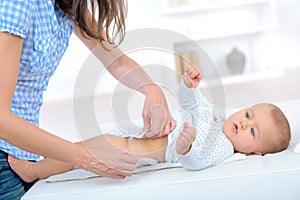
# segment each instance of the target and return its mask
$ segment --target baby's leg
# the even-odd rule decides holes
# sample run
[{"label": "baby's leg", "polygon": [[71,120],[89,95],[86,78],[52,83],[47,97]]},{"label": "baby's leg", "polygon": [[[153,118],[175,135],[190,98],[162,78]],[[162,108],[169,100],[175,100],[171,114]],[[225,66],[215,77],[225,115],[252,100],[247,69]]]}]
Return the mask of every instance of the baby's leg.
[{"label": "baby's leg", "polygon": [[[140,139],[136,138],[122,138],[112,135],[102,135],[91,138],[83,142],[83,144],[90,146],[96,145],[102,141],[107,139],[117,148],[130,151],[131,152],[139,157],[146,158],[151,158],[156,160],[159,162],[164,162],[164,159],[167,142],[167,137],[155,138],[154,139],[148,138],[144,138]],[[46,178],[52,175],[63,173],[69,171],[73,169],[73,165],[48,158],[42,160],[37,162],[33,162],[22,160],[9,156],[8,160],[11,167],[23,180],[27,182],[31,182],[37,179]]]},{"label": "baby's leg", "polygon": [[[114,146],[120,149],[127,150],[141,158],[151,158],[156,160],[159,162],[164,162],[165,160],[164,158],[168,139],[167,136],[158,138],[122,138],[112,135],[107,134],[105,135],[104,135]],[[98,137],[91,138],[92,142],[97,144],[96,140],[101,139],[101,136],[96,136]]]},{"label": "baby's leg", "polygon": [[38,179],[42,178],[46,178],[52,175],[59,174],[73,169],[73,165],[48,158],[46,158],[40,161],[36,162],[31,162],[26,160],[22,160],[12,157],[14,156],[8,156],[8,161],[12,169],[26,182],[31,182]]},{"label": "baby's leg", "polygon": [[135,138],[127,138],[128,145],[130,152],[131,152],[137,155],[138,157],[143,158],[151,158],[156,160],[159,162],[165,162],[165,154],[168,142],[168,136],[163,136],[165,137],[153,138],[139,138],[141,139]]}]

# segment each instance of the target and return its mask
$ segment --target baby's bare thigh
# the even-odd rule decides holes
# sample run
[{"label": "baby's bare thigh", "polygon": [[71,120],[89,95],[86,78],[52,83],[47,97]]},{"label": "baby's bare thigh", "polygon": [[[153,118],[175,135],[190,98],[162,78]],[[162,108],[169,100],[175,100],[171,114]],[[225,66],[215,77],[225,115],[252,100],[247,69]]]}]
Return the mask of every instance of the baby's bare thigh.
[{"label": "baby's bare thigh", "polygon": [[111,144],[120,149],[125,150],[129,150],[128,145],[127,139],[125,138],[120,137],[108,134],[102,136],[105,137]]},{"label": "baby's bare thigh", "polygon": [[115,147],[119,149],[126,150],[132,153],[137,155],[139,157],[143,157],[152,158],[157,160],[160,162],[164,162],[164,156],[166,148],[167,142],[167,137],[155,138],[132,138],[126,137],[128,138],[123,138],[108,134],[104,134],[106,135],[102,135],[94,137],[84,142],[87,143],[91,146],[96,146],[94,147],[101,145],[101,142],[106,141],[107,143],[107,141]]},{"label": "baby's bare thigh", "polygon": [[85,146],[91,149],[99,149],[99,147],[110,148],[113,146],[119,149],[128,149],[127,142],[128,141],[124,138],[122,138],[112,135],[106,134],[104,135],[99,135],[80,142],[81,143]]}]

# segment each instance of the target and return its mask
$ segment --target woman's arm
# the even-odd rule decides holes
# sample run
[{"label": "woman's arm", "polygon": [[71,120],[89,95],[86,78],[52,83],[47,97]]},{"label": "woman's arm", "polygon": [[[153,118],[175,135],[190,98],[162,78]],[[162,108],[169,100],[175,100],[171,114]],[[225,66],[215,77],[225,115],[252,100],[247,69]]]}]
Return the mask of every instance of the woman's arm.
[{"label": "woman's arm", "polygon": [[[112,147],[109,148],[109,142],[107,142],[108,148],[102,147],[98,150],[95,150],[92,155],[87,147],[80,145],[76,145],[68,141],[64,140],[41,129],[35,126],[13,114],[10,110],[12,100],[17,83],[20,58],[22,49],[23,39],[17,36],[7,33],[0,33],[0,113],[0,139],[24,150],[57,160],[68,162],[101,175],[116,178],[123,178],[130,175],[133,170],[135,169],[136,159],[125,152]],[[110,154],[115,153],[117,158],[124,156],[122,159],[126,164],[121,170],[120,166],[120,162],[114,162],[114,160],[110,159],[109,166],[105,165],[106,162],[101,159],[106,157],[105,152],[111,150]]]},{"label": "woman's arm", "polygon": [[81,33],[79,29],[75,25],[75,33],[79,38],[94,54],[103,64],[106,68],[116,79],[121,81],[122,83],[131,88],[137,90],[146,96],[143,112],[142,114],[144,122],[144,129],[146,137],[157,137],[169,134],[175,128],[176,124],[169,112],[168,106],[164,95],[162,90],[158,87],[138,64],[127,56],[119,49],[111,44],[107,42],[103,42],[103,44],[96,40],[90,39],[85,38]]},{"label": "woman's arm", "polygon": [[68,156],[63,153],[67,154],[69,150],[57,154],[55,147],[66,146],[75,151],[74,146],[63,140],[59,139],[52,135],[50,135],[33,125],[11,113],[10,108],[18,77],[18,71],[23,41],[23,38],[6,33],[0,33],[0,81],[0,119],[0,138],[20,148],[33,153],[37,153],[62,160],[73,161],[74,158],[67,158]]}]

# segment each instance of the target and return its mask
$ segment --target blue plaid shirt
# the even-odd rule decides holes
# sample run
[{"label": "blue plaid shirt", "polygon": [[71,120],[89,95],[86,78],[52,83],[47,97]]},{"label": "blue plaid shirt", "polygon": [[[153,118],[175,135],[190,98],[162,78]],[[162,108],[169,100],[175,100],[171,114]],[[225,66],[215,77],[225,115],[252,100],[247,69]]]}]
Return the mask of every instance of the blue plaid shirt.
[{"label": "blue plaid shirt", "polygon": [[[39,122],[39,114],[43,99],[43,92],[47,87],[49,79],[53,74],[68,46],[70,36],[73,31],[73,25],[70,19],[63,17],[63,13],[56,2],[55,6],[52,0],[0,0],[0,31],[10,33],[24,38],[23,47],[21,55],[17,85],[12,102],[11,111],[18,116],[35,125],[38,126]],[[0,149],[20,159],[33,160],[39,160],[40,156],[21,150],[9,144],[4,141],[0,140]]]}]

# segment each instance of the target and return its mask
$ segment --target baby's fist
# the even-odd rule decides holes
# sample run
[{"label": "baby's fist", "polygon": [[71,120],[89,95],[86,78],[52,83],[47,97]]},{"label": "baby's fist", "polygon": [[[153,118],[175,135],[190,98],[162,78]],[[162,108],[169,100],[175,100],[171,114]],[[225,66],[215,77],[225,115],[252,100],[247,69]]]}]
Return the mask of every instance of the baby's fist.
[{"label": "baby's fist", "polygon": [[187,87],[192,88],[196,88],[203,77],[202,73],[200,71],[197,67],[191,65],[187,67],[184,75],[184,82]]}]

